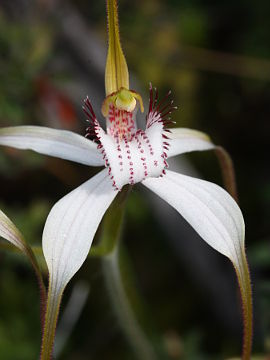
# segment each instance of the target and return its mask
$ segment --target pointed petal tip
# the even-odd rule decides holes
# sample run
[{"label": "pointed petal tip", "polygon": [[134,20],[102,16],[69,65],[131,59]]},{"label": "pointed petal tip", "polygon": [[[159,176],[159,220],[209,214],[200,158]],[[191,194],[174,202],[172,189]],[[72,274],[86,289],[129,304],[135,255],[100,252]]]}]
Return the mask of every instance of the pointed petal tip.
[{"label": "pointed petal tip", "polygon": [[107,170],[105,169],[57,202],[52,209],[48,217],[44,228],[42,244],[44,254],[52,280],[57,282],[63,289],[80,268],[87,257],[94,236],[103,215],[115,197],[117,193],[113,187],[110,180],[107,175]]}]

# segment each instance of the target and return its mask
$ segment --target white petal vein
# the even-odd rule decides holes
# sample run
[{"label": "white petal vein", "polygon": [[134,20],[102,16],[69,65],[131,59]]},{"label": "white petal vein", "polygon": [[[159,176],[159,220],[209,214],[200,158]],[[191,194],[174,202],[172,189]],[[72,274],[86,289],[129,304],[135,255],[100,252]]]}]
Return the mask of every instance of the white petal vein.
[{"label": "white petal vein", "polygon": [[19,126],[15,127],[0,128],[0,145],[3,145],[25,150],[32,150],[42,154],[76,162],[82,164],[93,166],[100,166],[104,165],[104,162],[96,144],[90,140],[70,131],[37,126]]},{"label": "white petal vein", "polygon": [[170,133],[166,134],[169,139],[169,144],[170,144],[168,152],[167,151],[168,158],[178,155],[194,151],[201,151],[214,149],[215,145],[211,141],[211,140],[205,133],[198,131],[186,128],[171,128]]},{"label": "white petal vein", "polygon": [[43,234],[43,249],[50,275],[58,283],[60,287],[64,287],[81,266],[86,258],[92,243],[94,235],[105,212],[117,194],[107,174],[107,169],[105,169],[57,202],[52,209],[47,219]]},{"label": "white petal vein", "polygon": [[209,182],[203,180],[197,179],[167,171],[167,175],[162,178],[145,180],[143,184],[149,188],[175,208],[191,225],[208,244],[221,253],[228,257],[235,263],[239,263],[244,246],[244,221],[239,207],[227,192],[218,186]]}]

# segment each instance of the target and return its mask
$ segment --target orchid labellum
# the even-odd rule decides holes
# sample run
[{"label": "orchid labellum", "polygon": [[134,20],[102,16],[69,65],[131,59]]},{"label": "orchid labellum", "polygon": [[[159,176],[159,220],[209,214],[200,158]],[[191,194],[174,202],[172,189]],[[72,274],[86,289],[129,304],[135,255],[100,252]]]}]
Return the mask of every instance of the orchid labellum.
[{"label": "orchid labellum", "polygon": [[43,233],[43,249],[50,275],[48,302],[42,354],[42,360],[50,358],[58,312],[62,294],[67,284],[82,265],[87,256],[95,234],[104,214],[116,196],[126,184],[135,185],[139,182],[174,207],[190,224],[203,240],[216,250],[230,259],[236,271],[241,291],[245,326],[243,359],[249,359],[251,350],[252,318],[251,292],[249,274],[246,260],[244,238],[245,227],[242,214],[236,202],[224,189],[212,183],[173,172],[167,169],[170,157],[193,151],[202,151],[216,148],[208,136],[201,132],[182,128],[169,128],[171,112],[176,109],[170,99],[170,92],[160,101],[157,91],[150,86],[150,100],[144,128],[138,129],[136,122],[136,111],[144,111],[142,97],[136,92],[129,89],[129,78],[127,65],[120,44],[116,0],[107,0],[109,45],[105,76],[106,97],[102,105],[102,112],[106,120],[106,130],[101,127],[88,97],[84,102],[84,109],[89,123],[86,137],[67,131],[35,126],[8,127],[0,129],[0,144],[21,149],[30,149],[43,154],[49,155],[91,166],[105,166],[98,174],[74,190],[56,203],[48,216]]}]

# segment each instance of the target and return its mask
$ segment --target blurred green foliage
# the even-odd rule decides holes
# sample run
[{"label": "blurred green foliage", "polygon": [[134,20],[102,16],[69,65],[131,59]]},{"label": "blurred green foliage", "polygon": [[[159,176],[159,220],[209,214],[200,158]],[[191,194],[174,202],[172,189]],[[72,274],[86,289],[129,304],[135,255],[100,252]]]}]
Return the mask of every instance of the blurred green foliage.
[{"label": "blurred green foliage", "polygon": [[0,76],[1,80],[0,85],[0,118],[2,123],[6,125],[21,125],[31,117],[31,113],[35,108],[30,106],[34,100],[35,84],[34,82],[37,76],[48,60],[50,56],[52,38],[50,35],[48,28],[44,27],[42,23],[32,24],[28,26],[24,23],[9,21],[0,11]]}]

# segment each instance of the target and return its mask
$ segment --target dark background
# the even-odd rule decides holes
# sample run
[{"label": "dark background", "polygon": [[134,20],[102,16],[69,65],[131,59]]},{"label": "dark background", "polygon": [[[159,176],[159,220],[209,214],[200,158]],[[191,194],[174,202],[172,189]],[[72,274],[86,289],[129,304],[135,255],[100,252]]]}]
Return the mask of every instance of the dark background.
[{"label": "dark background", "polygon": [[[270,193],[269,164],[270,26],[270,4],[268,0],[255,1],[159,0],[135,1],[121,0],[119,6],[122,43],[130,70],[132,87],[141,93],[146,100],[150,80],[164,95],[170,88],[179,109],[174,116],[177,126],[194,128],[208,133],[214,142],[225,147],[234,159],[241,208],[246,222],[246,241],[253,285],[255,323],[254,346],[255,359],[266,359],[270,348],[270,252],[269,239]],[[157,359],[223,359],[241,355],[241,308],[235,274],[229,261],[209,248],[180,217],[176,212],[137,185],[133,190],[128,203],[123,234],[123,245],[135,278],[136,288],[143,300],[143,328],[150,343],[157,348],[164,342],[167,355],[158,350]],[[1,0],[0,9],[0,126],[32,124],[69,129],[83,134],[86,123],[81,107],[83,98],[88,94],[96,112],[101,118],[100,109],[104,96],[104,71],[106,52],[106,30],[105,1]],[[50,208],[57,200],[97,172],[99,170],[56,159],[8,148],[0,148],[0,207],[14,222],[32,245],[40,245],[43,225]],[[71,333],[64,345],[60,345],[64,330],[59,331],[59,359],[133,359],[132,345],[119,325],[107,294],[99,259],[90,258],[72,281],[65,294],[62,309],[64,311],[71,295],[81,299],[82,309],[78,309],[79,300],[72,306],[79,311],[72,325],[64,325]],[[22,256],[0,250],[0,358],[7,360],[22,360],[37,359],[40,343],[38,290],[30,266]],[[181,171],[195,174],[222,185],[218,164],[213,154],[208,152],[191,154],[171,165]]]}]

